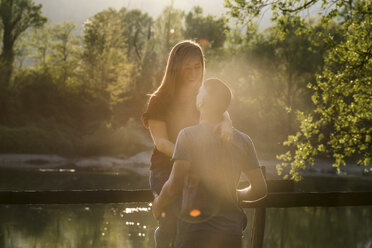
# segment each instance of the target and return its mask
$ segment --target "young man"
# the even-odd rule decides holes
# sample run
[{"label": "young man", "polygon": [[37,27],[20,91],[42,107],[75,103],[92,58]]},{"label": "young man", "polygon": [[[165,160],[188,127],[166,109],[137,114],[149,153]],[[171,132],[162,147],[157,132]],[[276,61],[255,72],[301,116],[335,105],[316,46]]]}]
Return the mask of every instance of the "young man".
[{"label": "young man", "polygon": [[[215,125],[220,122],[231,100],[231,91],[223,82],[217,79],[208,79],[200,89],[197,98],[197,107],[200,112],[200,124],[183,129],[179,134],[172,159],[174,163],[170,177],[163,187],[160,194],[153,202],[153,212],[156,219],[161,218],[167,213],[162,211],[169,203],[181,196],[182,202],[179,217],[176,242],[175,246],[179,248],[194,247],[241,247],[242,239],[242,233],[246,225],[246,217],[239,203],[243,201],[253,201],[265,197],[267,193],[267,186],[259,165],[255,150],[251,139],[245,134],[235,129],[231,143],[222,141],[215,132]],[[242,190],[236,190],[241,172],[245,174],[250,183],[249,187]]]}]

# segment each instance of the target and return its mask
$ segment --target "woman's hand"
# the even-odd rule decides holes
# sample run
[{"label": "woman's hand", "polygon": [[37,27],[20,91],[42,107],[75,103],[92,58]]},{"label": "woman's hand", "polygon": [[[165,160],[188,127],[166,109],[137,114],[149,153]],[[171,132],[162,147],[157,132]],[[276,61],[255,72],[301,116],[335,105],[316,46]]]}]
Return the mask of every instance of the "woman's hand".
[{"label": "woman's hand", "polygon": [[224,113],[224,117],[223,119],[220,123],[216,125],[215,130],[225,142],[231,142],[231,141],[233,137],[233,130],[232,121],[227,111]]},{"label": "woman's hand", "polygon": [[161,210],[159,204],[159,197],[156,195],[154,200],[152,204],[152,212],[155,219],[158,220],[161,214]]}]

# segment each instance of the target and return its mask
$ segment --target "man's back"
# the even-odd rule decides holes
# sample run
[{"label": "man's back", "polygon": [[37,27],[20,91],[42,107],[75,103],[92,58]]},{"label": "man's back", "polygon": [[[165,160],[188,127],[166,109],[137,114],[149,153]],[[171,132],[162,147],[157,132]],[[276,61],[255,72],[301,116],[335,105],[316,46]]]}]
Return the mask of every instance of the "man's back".
[{"label": "man's back", "polygon": [[247,135],[235,129],[234,130],[233,140],[230,142],[224,142],[215,133],[212,126],[202,122],[201,124],[187,128],[182,130],[177,141],[175,152],[173,156],[173,160],[187,160],[191,162],[188,178],[183,190],[182,201],[182,208],[179,225],[179,233],[196,232],[202,230],[240,235],[246,224],[246,218],[244,213],[239,205],[236,193],[236,189],[240,176],[242,167],[254,169],[258,167],[258,162],[252,141]]}]

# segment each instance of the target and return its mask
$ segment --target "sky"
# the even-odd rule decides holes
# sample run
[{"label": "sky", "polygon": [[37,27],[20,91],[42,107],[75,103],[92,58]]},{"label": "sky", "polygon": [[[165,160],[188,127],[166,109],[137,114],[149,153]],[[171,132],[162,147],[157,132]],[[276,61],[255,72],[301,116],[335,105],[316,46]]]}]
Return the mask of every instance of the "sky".
[{"label": "sky", "polygon": [[[171,0],[34,0],[38,5],[40,2],[43,6],[42,10],[44,15],[50,19],[52,23],[58,23],[66,21],[74,21],[80,26],[88,18],[101,11],[110,7],[117,9],[124,7],[131,9],[137,8],[150,15],[155,18],[158,16],[167,5],[171,4]],[[200,5],[203,9],[205,14],[210,14],[219,16],[226,12],[226,10],[223,6],[224,0],[174,0],[173,3],[175,8],[187,11],[191,10],[195,6]]]}]

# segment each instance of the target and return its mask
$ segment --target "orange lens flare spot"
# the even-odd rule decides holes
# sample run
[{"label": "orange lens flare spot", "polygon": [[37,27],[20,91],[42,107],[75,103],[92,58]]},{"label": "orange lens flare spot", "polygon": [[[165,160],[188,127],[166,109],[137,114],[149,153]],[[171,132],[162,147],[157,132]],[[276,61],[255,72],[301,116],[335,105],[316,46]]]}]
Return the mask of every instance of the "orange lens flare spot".
[{"label": "orange lens flare spot", "polygon": [[161,212],[161,216],[163,219],[166,215],[166,213],[165,212]]},{"label": "orange lens flare spot", "polygon": [[205,39],[203,39],[199,41],[200,45],[204,46],[209,45],[209,41]]},{"label": "orange lens flare spot", "polygon": [[189,216],[195,217],[199,216],[201,214],[200,210],[196,209],[192,209],[194,210],[191,210],[189,214],[191,215]]}]

